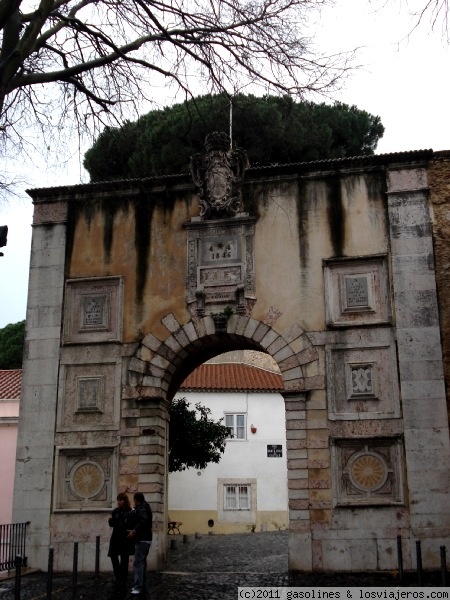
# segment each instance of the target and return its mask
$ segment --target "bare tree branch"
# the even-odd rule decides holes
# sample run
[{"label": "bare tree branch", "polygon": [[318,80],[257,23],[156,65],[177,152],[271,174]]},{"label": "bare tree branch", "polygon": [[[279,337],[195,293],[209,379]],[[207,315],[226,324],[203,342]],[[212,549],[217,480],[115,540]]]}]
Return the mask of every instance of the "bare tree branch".
[{"label": "bare tree branch", "polygon": [[160,77],[172,82],[187,94],[192,90],[192,77],[204,84],[202,91],[230,91],[248,84],[256,84],[265,92],[289,93],[301,96],[307,93],[327,93],[335,89],[350,68],[352,53],[330,56],[317,55],[306,35],[310,15],[315,13],[329,0],[0,0],[0,135],[1,151],[5,153],[8,144],[30,125],[38,125],[46,135],[60,129],[69,121],[86,130],[111,119],[119,119],[126,107],[137,107],[140,100],[151,99],[153,79]]}]

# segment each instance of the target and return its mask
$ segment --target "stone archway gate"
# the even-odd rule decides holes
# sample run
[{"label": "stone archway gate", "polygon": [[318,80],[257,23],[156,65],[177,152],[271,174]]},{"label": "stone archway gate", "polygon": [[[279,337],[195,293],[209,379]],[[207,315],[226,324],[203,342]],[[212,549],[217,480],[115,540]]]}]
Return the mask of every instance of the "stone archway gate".
[{"label": "stone archway gate", "polygon": [[[205,360],[226,350],[252,348],[267,352],[278,362],[284,381],[289,500],[289,563],[291,570],[322,571],[395,569],[397,535],[402,535],[406,569],[414,563],[415,539],[421,539],[425,566],[437,565],[439,544],[445,544],[450,530],[448,491],[449,442],[426,170],[434,154],[423,152],[247,169],[243,151],[230,151],[224,136],[209,136],[206,154],[193,159],[193,178],[181,176],[30,190],[35,205],[14,505],[14,520],[30,521],[29,564],[45,569],[49,544],[56,548],[57,569],[70,568],[72,541],[82,541],[81,569],[92,569],[95,538],[104,528],[117,491],[144,491],[155,512],[155,537],[150,560],[154,569],[163,563],[166,549],[167,436],[170,400],[188,373]],[[102,565],[108,567],[105,550]]]}]

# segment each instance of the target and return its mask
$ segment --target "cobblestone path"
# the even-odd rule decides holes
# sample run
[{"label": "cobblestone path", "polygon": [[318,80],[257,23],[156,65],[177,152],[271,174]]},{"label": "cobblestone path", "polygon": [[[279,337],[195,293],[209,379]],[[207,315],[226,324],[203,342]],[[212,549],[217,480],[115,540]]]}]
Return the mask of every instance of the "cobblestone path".
[{"label": "cobblestone path", "polygon": [[[360,573],[329,574],[325,573],[303,574],[289,574],[287,558],[288,532],[282,531],[229,535],[205,535],[198,539],[190,535],[183,544],[183,536],[171,536],[170,541],[176,539],[174,549],[169,546],[167,566],[161,572],[148,574],[147,600],[238,600],[238,586],[343,587],[351,586],[366,587],[388,587],[399,586],[395,573],[368,574]],[[115,590],[111,573],[101,573],[97,581],[91,573],[79,574],[76,590],[74,595],[71,573],[54,574],[51,600],[131,600],[128,591],[120,596]],[[20,600],[47,600],[47,579],[45,573],[34,573],[22,577]],[[14,579],[0,581],[0,600],[15,600]],[[426,585],[440,586],[439,579],[435,575],[426,581]],[[417,585],[415,576],[411,574],[405,585]]]}]

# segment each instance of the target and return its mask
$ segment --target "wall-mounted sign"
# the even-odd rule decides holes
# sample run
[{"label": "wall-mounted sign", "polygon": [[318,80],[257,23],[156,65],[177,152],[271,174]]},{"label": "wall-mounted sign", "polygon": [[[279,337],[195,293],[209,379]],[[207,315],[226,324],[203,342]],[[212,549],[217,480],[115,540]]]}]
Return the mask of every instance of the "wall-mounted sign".
[{"label": "wall-mounted sign", "polygon": [[282,445],[267,445],[267,457],[282,457]]}]

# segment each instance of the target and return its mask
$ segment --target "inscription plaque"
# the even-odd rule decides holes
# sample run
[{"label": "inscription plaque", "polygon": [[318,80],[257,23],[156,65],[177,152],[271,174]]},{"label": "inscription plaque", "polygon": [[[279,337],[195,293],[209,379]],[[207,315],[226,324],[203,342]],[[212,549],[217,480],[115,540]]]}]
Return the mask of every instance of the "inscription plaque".
[{"label": "inscription plaque", "polygon": [[208,289],[207,300],[209,303],[218,302],[229,302],[234,301],[235,297],[235,292],[233,288],[229,286],[225,286],[221,287],[213,287]]},{"label": "inscription plaque", "polygon": [[271,445],[267,445],[267,457],[282,457],[282,445],[273,444]]},{"label": "inscription plaque", "polygon": [[240,250],[237,236],[232,238],[224,238],[209,240],[204,240],[202,244],[202,251],[201,255],[203,264],[212,262],[217,263],[226,263],[236,261],[240,261]]},{"label": "inscription plaque", "polygon": [[102,329],[108,327],[108,319],[107,315],[108,311],[108,299],[106,294],[99,295],[83,295],[81,299],[81,309],[80,313],[81,319],[81,328],[86,330],[89,329]]},{"label": "inscription plaque", "polygon": [[200,269],[200,283],[204,285],[217,285],[236,284],[241,281],[241,269],[238,265],[237,267],[224,267],[215,269],[211,268]]},{"label": "inscription plaque", "polygon": [[359,276],[357,277],[345,277],[345,291],[346,305],[348,308],[359,307],[367,307],[369,302],[368,295],[368,282],[366,276]]},{"label": "inscription plaque", "polygon": [[188,230],[187,275],[186,285],[187,299],[190,309],[198,315],[204,315],[206,311],[218,312],[225,306],[231,306],[236,313],[244,314],[255,301],[254,242],[254,219],[246,217],[234,217],[232,221],[220,223],[194,222],[185,225]]}]

